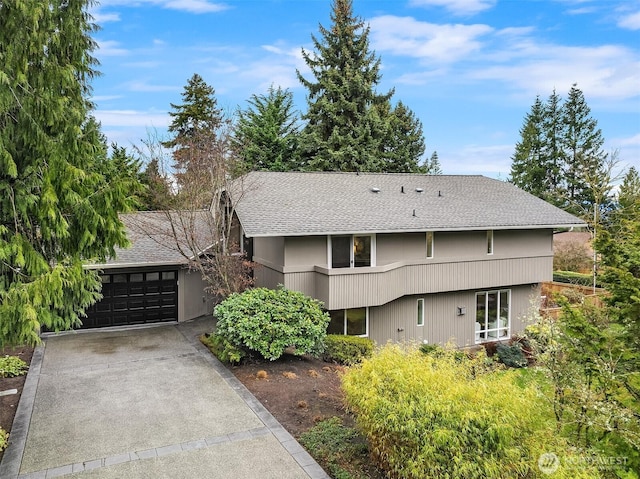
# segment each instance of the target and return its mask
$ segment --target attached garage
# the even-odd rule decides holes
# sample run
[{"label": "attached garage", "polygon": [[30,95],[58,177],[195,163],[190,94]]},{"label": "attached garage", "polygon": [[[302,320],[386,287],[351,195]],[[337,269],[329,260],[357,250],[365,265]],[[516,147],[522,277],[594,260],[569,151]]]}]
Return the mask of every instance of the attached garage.
[{"label": "attached garage", "polygon": [[164,231],[163,226],[167,216],[159,212],[138,212],[120,216],[126,227],[131,246],[126,249],[116,249],[116,256],[105,263],[88,265],[88,268],[98,270],[101,277],[103,298],[86,311],[87,317],[82,318],[82,329],[146,324],[150,323],[183,321],[212,313],[215,299],[205,292],[206,284],[198,273],[188,269],[188,262]]},{"label": "attached garage", "polygon": [[159,269],[155,270],[128,272],[126,270],[105,272],[101,273],[103,299],[91,307],[83,321],[83,328],[91,328],[130,325],[170,321],[176,321],[178,317],[178,270]]}]

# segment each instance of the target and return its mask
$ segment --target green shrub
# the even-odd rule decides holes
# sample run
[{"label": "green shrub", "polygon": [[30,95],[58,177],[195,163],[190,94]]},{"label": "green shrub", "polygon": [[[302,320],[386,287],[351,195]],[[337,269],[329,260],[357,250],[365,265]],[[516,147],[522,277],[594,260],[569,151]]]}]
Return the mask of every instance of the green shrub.
[{"label": "green shrub", "polygon": [[390,476],[411,479],[434,477],[494,478],[517,477],[547,477],[540,471],[538,460],[543,453],[553,452],[563,459],[553,478],[594,478],[600,476],[589,463],[579,469],[570,468],[576,458],[562,437],[557,435],[553,413],[548,402],[534,385],[528,385],[519,379],[519,370],[500,370],[481,373],[486,358],[483,350],[471,358],[460,360],[447,351],[440,357],[422,354],[418,349],[408,350],[389,344],[359,365],[349,368],[342,380],[348,407],[355,413],[357,423],[368,439],[373,458]]},{"label": "green shrub", "polygon": [[500,361],[501,362],[508,367],[517,368],[521,368],[527,366],[528,362],[522,350],[522,347],[520,343],[514,343],[510,345],[502,343],[497,345],[496,354]]},{"label": "green shrub", "polygon": [[[572,284],[584,286],[593,286],[593,277],[591,274],[587,274],[579,273],[571,271],[553,271],[553,281]],[[597,286],[601,286],[598,283]]]},{"label": "green shrub", "polygon": [[374,347],[373,341],[368,338],[344,335],[327,335],[324,341],[324,356],[327,361],[334,361],[343,364],[352,364],[357,363],[372,355]]},{"label": "green shrub", "polygon": [[326,333],[326,329],[330,319],[328,314],[322,311],[320,302],[301,293],[281,288],[275,290],[264,288],[257,288],[233,294],[214,308],[217,321],[215,336],[219,338],[225,350],[256,352],[266,359],[274,360],[279,358],[289,347],[294,354],[320,353]]},{"label": "green shrub", "polygon": [[345,426],[340,418],[333,417],[318,423],[316,426],[301,434],[300,442],[309,452],[334,479],[355,479],[368,477],[362,471],[358,464],[368,462],[368,450],[366,444],[354,428]]},{"label": "green shrub", "polygon": [[8,445],[8,441],[9,435],[6,431],[1,428],[0,429],[0,452],[2,452]]},{"label": "green shrub", "polygon": [[0,357],[0,377],[14,377],[23,375],[27,373],[28,367],[26,363],[23,360],[16,356],[7,356]]}]

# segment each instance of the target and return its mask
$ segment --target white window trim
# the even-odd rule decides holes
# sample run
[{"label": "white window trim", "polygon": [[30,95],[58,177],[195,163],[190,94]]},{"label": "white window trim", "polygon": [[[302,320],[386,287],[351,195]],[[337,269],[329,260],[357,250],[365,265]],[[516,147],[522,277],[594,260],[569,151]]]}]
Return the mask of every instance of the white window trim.
[{"label": "white window trim", "polygon": [[[429,259],[434,258],[435,252],[435,233],[431,231],[430,231],[426,233],[426,258]],[[429,236],[431,236],[431,251],[429,251]]]},{"label": "white window trim", "polygon": [[486,242],[487,248],[487,254],[489,255],[493,255],[494,253],[494,231],[492,230],[487,230],[487,238]]},{"label": "white window trim", "polygon": [[[424,326],[425,318],[425,303],[424,298],[418,298],[417,301],[416,306],[417,312],[422,314],[419,314],[418,319],[417,325],[418,327],[422,327]],[[422,304],[422,306],[420,309],[420,304]]]},{"label": "white window trim", "polygon": [[[497,328],[490,329],[486,328],[485,329],[475,330],[475,343],[478,344],[495,341],[503,340],[511,338],[511,326],[512,298],[511,289],[502,289],[498,290],[479,291],[475,293],[476,300],[474,326],[478,324],[477,317],[477,299],[478,295],[483,294],[485,295],[485,314],[488,309],[488,298],[490,293],[496,293],[498,302],[497,307],[498,315],[499,317],[500,305],[500,293],[507,292],[507,299],[509,306],[508,310],[507,325],[506,331],[507,335],[503,337],[497,337],[491,338],[488,336],[490,332],[497,332],[501,329],[499,324]],[[480,338],[480,333],[485,332],[485,338]],[[485,315],[485,326],[488,324],[486,314]]]},{"label": "white window trim", "polygon": [[376,267],[376,262],[377,250],[376,234],[359,234],[331,235],[327,236],[327,269],[347,269],[345,268],[332,268],[332,236],[350,236],[350,268],[355,268],[354,247],[354,237],[365,237],[367,236],[371,238],[371,256],[370,260],[371,264],[370,267]]}]

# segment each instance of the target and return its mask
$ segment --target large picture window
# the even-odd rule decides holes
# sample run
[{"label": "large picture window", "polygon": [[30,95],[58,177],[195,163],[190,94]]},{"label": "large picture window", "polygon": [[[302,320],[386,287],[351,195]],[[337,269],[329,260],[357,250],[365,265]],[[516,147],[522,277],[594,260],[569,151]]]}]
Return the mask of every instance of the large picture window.
[{"label": "large picture window", "polygon": [[476,309],[475,338],[477,343],[480,342],[501,340],[509,338],[510,318],[510,290],[500,290],[496,291],[481,292],[476,294]]},{"label": "large picture window", "polygon": [[347,235],[343,236],[331,236],[329,249],[330,259],[329,263],[332,268],[367,267],[375,266],[375,236],[371,235]]},{"label": "large picture window", "polygon": [[368,308],[353,308],[355,309],[337,310],[331,311],[329,312],[331,320],[327,330],[327,334],[338,334],[360,336],[368,336]]}]

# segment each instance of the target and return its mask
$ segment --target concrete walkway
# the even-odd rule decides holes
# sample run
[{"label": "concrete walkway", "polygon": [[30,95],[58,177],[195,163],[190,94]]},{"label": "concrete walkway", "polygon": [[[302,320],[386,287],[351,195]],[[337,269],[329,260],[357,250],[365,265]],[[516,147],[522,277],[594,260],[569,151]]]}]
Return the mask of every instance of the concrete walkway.
[{"label": "concrete walkway", "polygon": [[47,479],[55,477],[114,479],[129,478],[168,479],[185,478],[328,479],[327,475],[312,458],[234,376],[210,354],[197,338],[201,333],[211,331],[214,325],[210,319],[200,319],[185,323],[124,330],[102,330],[48,337],[35,351],[11,433],[10,444],[0,465],[0,479]]}]

